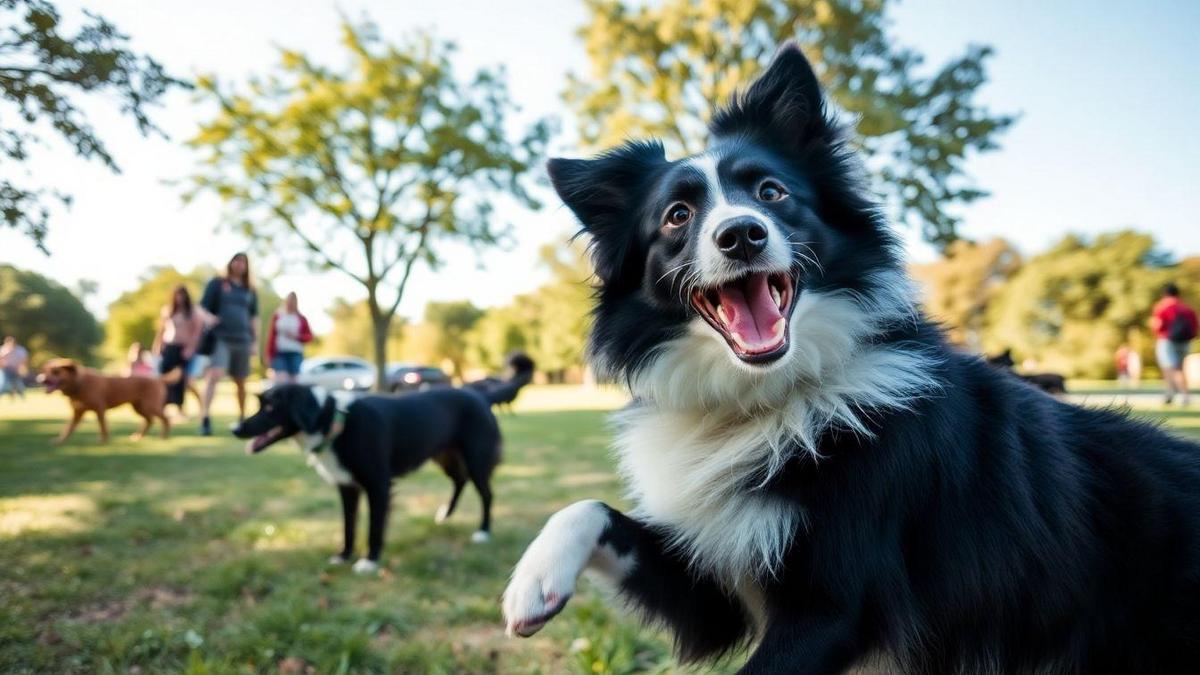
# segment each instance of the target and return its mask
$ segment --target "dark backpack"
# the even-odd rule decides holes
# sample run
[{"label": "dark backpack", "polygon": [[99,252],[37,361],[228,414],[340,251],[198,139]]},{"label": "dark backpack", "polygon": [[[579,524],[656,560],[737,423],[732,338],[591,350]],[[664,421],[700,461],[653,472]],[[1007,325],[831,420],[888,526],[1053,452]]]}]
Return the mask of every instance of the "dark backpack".
[{"label": "dark backpack", "polygon": [[1174,317],[1169,325],[1167,329],[1167,339],[1172,342],[1188,342],[1196,338],[1196,318],[1194,313],[1190,308],[1182,307],[1178,307]]}]

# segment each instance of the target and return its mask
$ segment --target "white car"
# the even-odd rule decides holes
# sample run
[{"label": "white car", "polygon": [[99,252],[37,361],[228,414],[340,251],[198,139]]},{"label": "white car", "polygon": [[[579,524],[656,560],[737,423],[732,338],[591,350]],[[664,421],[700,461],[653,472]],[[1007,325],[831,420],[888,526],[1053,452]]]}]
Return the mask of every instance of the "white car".
[{"label": "white car", "polygon": [[340,390],[367,391],[374,387],[376,379],[376,368],[369,362],[360,358],[349,356],[339,356],[335,357],[322,357],[306,359],[301,366],[297,381],[302,384],[319,386],[332,390]]}]

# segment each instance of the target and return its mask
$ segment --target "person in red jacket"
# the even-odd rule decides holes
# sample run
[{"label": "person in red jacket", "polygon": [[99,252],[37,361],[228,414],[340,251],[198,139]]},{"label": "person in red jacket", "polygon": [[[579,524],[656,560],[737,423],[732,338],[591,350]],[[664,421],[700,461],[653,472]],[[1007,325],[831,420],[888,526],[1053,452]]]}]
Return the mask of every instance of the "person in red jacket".
[{"label": "person in red jacket", "polygon": [[278,384],[296,381],[303,358],[303,347],[314,338],[308,320],[298,310],[298,301],[296,293],[292,292],[286,296],[284,303],[274,314],[270,324],[266,346],[266,360],[273,372],[273,383]]},{"label": "person in red jacket", "polygon": [[1195,339],[1200,328],[1195,310],[1180,300],[1178,287],[1172,282],[1164,286],[1163,297],[1154,305],[1150,326],[1155,332],[1157,338],[1156,347],[1156,357],[1166,384],[1165,402],[1170,405],[1176,393],[1180,394],[1180,403],[1187,406],[1189,393],[1183,366],[1184,360],[1188,353],[1191,340]]}]

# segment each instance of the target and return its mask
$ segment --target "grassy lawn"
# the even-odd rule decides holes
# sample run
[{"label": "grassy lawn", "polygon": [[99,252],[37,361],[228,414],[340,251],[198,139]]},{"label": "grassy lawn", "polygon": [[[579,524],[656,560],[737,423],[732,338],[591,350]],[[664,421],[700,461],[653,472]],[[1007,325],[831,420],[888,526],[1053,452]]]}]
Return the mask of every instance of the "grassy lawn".
[{"label": "grassy lawn", "polygon": [[[504,638],[497,601],[513,563],[548,515],[578,498],[593,497],[624,505],[608,453],[603,410],[622,404],[620,393],[547,387],[526,392],[515,415],[501,415],[507,453],[497,475],[494,540],[482,546],[468,542],[478,518],[478,498],[468,489],[459,510],[447,525],[435,526],[432,514],[449,493],[449,481],[431,466],[396,483],[382,574],[376,577],[357,577],[344,568],[326,568],[325,559],[340,547],[340,517],[335,490],[321,482],[290,443],[249,458],[230,435],[201,439],[189,421],[167,442],[153,436],[135,444],[127,439],[136,422],[126,411],[112,417],[113,442],[99,447],[95,423],[90,417],[66,446],[50,445],[68,409],[64,399],[34,394],[25,403],[0,403],[0,672],[287,672],[522,673],[675,671],[665,636],[643,629],[605,600],[603,592],[586,581],[566,611],[534,639],[519,641]],[[1141,408],[1136,411],[1200,438],[1200,412]],[[227,407],[216,428],[224,430],[232,419]]]}]

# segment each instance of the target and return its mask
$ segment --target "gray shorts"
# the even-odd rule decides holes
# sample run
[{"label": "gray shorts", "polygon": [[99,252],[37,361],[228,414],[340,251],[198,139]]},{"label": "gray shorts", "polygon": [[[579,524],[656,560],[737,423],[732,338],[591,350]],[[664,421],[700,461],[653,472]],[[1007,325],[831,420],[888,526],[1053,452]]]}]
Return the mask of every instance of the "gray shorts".
[{"label": "gray shorts", "polygon": [[1156,357],[1160,368],[1181,369],[1184,361],[1189,352],[1189,342],[1174,342],[1164,339],[1159,339],[1156,344]]},{"label": "gray shorts", "polygon": [[249,376],[250,372],[251,344],[247,343],[232,343],[218,338],[215,342],[215,346],[211,358],[210,367],[224,370],[227,374],[236,379],[243,379]]}]

